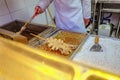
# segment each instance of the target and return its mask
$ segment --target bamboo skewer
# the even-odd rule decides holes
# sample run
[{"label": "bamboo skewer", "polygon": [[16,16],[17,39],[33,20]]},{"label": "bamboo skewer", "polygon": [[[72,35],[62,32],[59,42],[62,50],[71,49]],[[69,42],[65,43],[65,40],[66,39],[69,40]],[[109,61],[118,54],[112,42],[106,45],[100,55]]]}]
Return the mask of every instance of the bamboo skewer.
[{"label": "bamboo skewer", "polygon": [[32,33],[29,34],[37,38],[42,40],[46,40],[46,39],[40,36],[36,35]]},{"label": "bamboo skewer", "polygon": [[[48,6],[47,10],[49,15],[52,22],[52,25],[51,25],[47,23],[47,26],[51,26],[55,28],[56,28],[56,25],[53,19],[52,14]],[[47,17],[47,13],[46,16]],[[46,19],[47,19],[48,18],[46,18]],[[47,21],[48,23],[48,20]]]},{"label": "bamboo skewer", "polygon": [[53,22],[52,14],[48,6],[48,12],[52,21],[53,25],[57,26],[56,25],[54,21]]},{"label": "bamboo skewer", "polygon": [[47,41],[48,45],[48,46],[51,50],[55,50],[56,51],[57,50],[61,52],[61,54],[67,55],[71,53],[74,48],[75,50],[76,46],[65,43],[63,40],[50,38],[46,39],[37,35],[30,33],[30,34],[39,39]]},{"label": "bamboo skewer", "polygon": [[[55,29],[56,27],[56,25],[52,18],[52,14],[49,8],[49,6],[47,9],[49,14],[52,21],[52,22],[53,25],[52,25]],[[64,34],[63,36],[61,32],[60,35],[63,40],[64,41],[65,41]]]}]

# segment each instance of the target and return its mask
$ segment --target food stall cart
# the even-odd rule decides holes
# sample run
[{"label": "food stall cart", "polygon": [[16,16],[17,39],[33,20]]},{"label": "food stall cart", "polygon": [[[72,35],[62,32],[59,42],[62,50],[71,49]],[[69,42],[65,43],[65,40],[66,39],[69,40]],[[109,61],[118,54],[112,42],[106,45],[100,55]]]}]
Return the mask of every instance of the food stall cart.
[{"label": "food stall cart", "polygon": [[[100,37],[100,45],[102,45],[103,51],[104,52],[93,52],[89,51],[90,47],[94,44],[94,36],[89,35],[80,33],[76,33],[68,31],[60,30],[53,29],[53,28],[49,26],[37,25],[29,24],[25,31],[24,30],[22,34],[21,32],[22,39],[14,41],[12,35],[16,33],[24,23],[24,22],[19,21],[15,21],[3,26],[0,29],[0,80],[120,80],[120,76],[119,74],[120,70],[119,55],[120,49],[119,51],[120,44],[119,46],[120,41],[112,38],[104,37]],[[45,41],[47,40],[45,40],[39,39],[38,36],[44,38],[42,39],[46,39],[52,37],[57,39],[61,43],[65,42],[64,43],[63,50],[59,49],[57,49],[61,47],[51,49]],[[28,43],[26,44],[22,44],[17,42],[24,42],[23,39],[27,39]],[[72,50],[68,50],[68,54],[64,53],[64,51],[67,48]],[[37,37],[29,34],[34,33]],[[74,44],[75,48],[71,49],[71,45],[72,47]],[[54,47],[56,47],[61,44],[55,44],[58,45]]]},{"label": "food stall cart", "polygon": [[[18,31],[19,30],[14,28],[17,28],[13,26],[17,26],[16,25],[21,27],[21,21],[20,23],[15,21],[12,26],[8,26],[12,23],[5,25],[1,27],[3,32],[0,32],[0,47],[1,45],[0,52],[1,50],[0,57],[0,79],[5,80],[18,80],[16,79],[25,80],[48,80],[46,79],[53,80],[103,80],[119,80],[120,78],[119,71],[120,73],[120,60],[119,56],[120,56],[119,52],[120,52],[119,48],[120,44],[119,46],[120,41],[112,38],[104,37],[100,37],[100,44],[102,45],[103,51],[104,52],[91,52],[89,51],[90,47],[94,44],[94,38],[95,36],[88,35],[86,34],[76,33],[68,31],[60,30],[56,30],[49,26],[38,25],[42,30],[38,30],[38,29],[37,25],[33,25],[31,23],[27,29],[20,35],[27,37],[28,42],[29,43],[25,45],[17,42],[16,41],[12,41],[1,38],[2,37],[9,39],[11,39],[11,35],[4,33],[4,29],[9,31],[13,33],[12,34]],[[51,50],[51,47],[45,46],[48,45],[45,41],[29,34],[32,33],[36,35],[45,39],[51,37],[58,39],[62,39],[65,43],[72,45],[76,45],[75,49],[70,50],[68,55],[62,53],[61,50]],[[62,49],[66,49],[66,45],[65,47],[63,46],[64,48]],[[35,27],[31,27],[31,25],[33,26]],[[58,45],[60,44],[55,44]]]},{"label": "food stall cart", "polygon": [[[0,67],[0,73],[2,78],[7,80],[9,78],[13,79],[11,80],[16,80],[16,78],[25,79],[30,79],[28,80],[35,78],[36,80],[39,79],[46,79],[49,77],[48,76],[53,80],[55,79],[60,80],[64,78],[66,80],[88,80],[97,79],[104,80],[109,79],[107,80],[114,79],[119,80],[119,67],[120,69],[119,60],[119,46],[120,41],[102,37],[100,39],[100,44],[101,44],[103,48],[103,52],[90,52],[89,49],[93,44],[94,40],[94,36],[92,37],[89,35],[67,31],[61,30],[53,30],[53,31],[47,34],[48,35],[42,34],[42,37],[47,38],[52,37],[66,41],[66,43],[72,44],[73,45],[77,45],[77,47],[71,51],[69,55],[65,55],[60,53],[62,52],[52,50],[52,51],[45,47],[43,46],[46,46],[45,41],[43,41],[33,36],[32,40],[31,38],[27,46],[18,42],[4,39],[1,38],[0,44],[1,44],[1,46],[0,51],[4,51],[0,53],[1,56],[0,61],[1,66]],[[59,63],[59,61],[55,63],[54,60],[58,59],[64,62],[60,63],[62,62]],[[77,66],[75,69],[75,66],[73,69],[72,65],[68,65],[73,63]],[[50,61],[49,57],[51,56],[53,55],[51,62]],[[58,78],[59,74],[63,74],[62,77]],[[36,36],[41,36],[41,33],[40,33]],[[44,66],[41,70],[40,65],[43,66]],[[43,33],[47,33],[49,31],[47,29],[47,32],[46,31]],[[51,76],[51,72],[54,72],[53,76],[52,74]],[[66,59],[67,60],[71,61],[67,63]],[[44,69],[47,72],[45,73],[44,74]],[[63,77],[67,75],[69,77]],[[4,35],[2,33],[1,37]],[[44,58],[42,55],[42,54],[45,56]],[[24,78],[23,75],[22,75],[24,72]],[[50,73],[46,73],[50,71]],[[78,78],[80,79],[76,79],[76,77]],[[76,76],[80,75],[79,76],[79,77]],[[43,48],[40,47],[42,46]],[[48,66],[50,67],[45,67]],[[52,67],[53,69],[50,68]],[[43,71],[42,73],[40,72]],[[15,77],[10,77],[13,76]],[[36,61],[37,59],[37,63]],[[29,67],[29,71],[28,69]],[[57,72],[56,70],[57,68]],[[41,76],[42,74],[42,78]]]},{"label": "food stall cart", "polygon": [[0,57],[0,80],[36,80],[112,80],[119,80],[120,78],[118,75],[112,74],[94,67],[91,67],[87,65],[80,63],[75,63],[66,59],[62,57],[53,55],[48,53],[48,52],[29,47],[23,44],[13,41],[3,38],[0,37]]}]

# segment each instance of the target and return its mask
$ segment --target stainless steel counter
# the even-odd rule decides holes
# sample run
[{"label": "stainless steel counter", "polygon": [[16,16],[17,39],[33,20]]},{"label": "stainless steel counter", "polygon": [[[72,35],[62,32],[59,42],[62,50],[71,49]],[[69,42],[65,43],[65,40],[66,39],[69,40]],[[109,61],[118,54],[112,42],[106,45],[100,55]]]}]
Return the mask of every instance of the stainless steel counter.
[{"label": "stainless steel counter", "polygon": [[84,45],[83,45],[81,50],[77,53],[76,54],[74,58],[73,57],[73,61],[75,61],[79,63],[80,62],[84,62],[82,63],[88,64],[92,66],[96,67],[109,72],[120,75],[120,55],[119,51],[120,53],[120,47],[119,49],[120,45],[120,40],[118,39],[111,38],[105,37],[101,36],[103,37],[100,37],[100,42],[98,43],[102,46],[103,52],[91,52],[90,49],[92,46],[93,44],[94,46],[94,36],[88,36],[90,37],[86,40]]},{"label": "stainless steel counter", "polygon": [[120,4],[120,0],[98,0],[98,3],[111,3]]}]

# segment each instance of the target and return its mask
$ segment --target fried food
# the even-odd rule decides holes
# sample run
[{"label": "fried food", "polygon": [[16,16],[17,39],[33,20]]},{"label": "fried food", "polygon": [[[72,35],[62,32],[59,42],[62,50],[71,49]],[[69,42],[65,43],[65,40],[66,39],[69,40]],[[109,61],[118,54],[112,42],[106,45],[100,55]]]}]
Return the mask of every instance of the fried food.
[{"label": "fried food", "polygon": [[[68,58],[72,55],[73,51],[78,47],[78,45],[82,44],[80,43],[84,41],[83,40],[86,38],[86,34],[84,34],[76,33],[72,32],[63,31],[57,34],[58,35],[53,36],[54,40],[52,41],[48,40],[50,41],[49,45],[47,42],[40,46],[39,49],[45,50],[49,52],[50,53],[58,55],[64,56]],[[52,48],[52,45],[56,45],[54,46]]]},{"label": "fried food", "polygon": [[52,48],[50,49],[52,50],[56,50],[57,52],[57,50],[61,52],[61,54],[63,54],[67,55],[71,53],[74,48],[75,50],[76,46],[74,45],[68,44],[63,41],[63,40],[50,37],[51,38],[48,38],[46,42],[48,43],[48,47]]}]

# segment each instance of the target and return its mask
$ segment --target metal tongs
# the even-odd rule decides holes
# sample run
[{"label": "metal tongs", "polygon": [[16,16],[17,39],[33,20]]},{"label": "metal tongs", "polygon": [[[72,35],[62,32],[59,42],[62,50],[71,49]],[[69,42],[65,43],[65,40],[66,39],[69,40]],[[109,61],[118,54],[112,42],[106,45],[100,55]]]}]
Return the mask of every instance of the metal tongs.
[{"label": "metal tongs", "polygon": [[99,36],[97,34],[94,41],[95,44],[90,48],[90,51],[97,52],[103,52],[103,50],[100,44],[99,43]]}]

